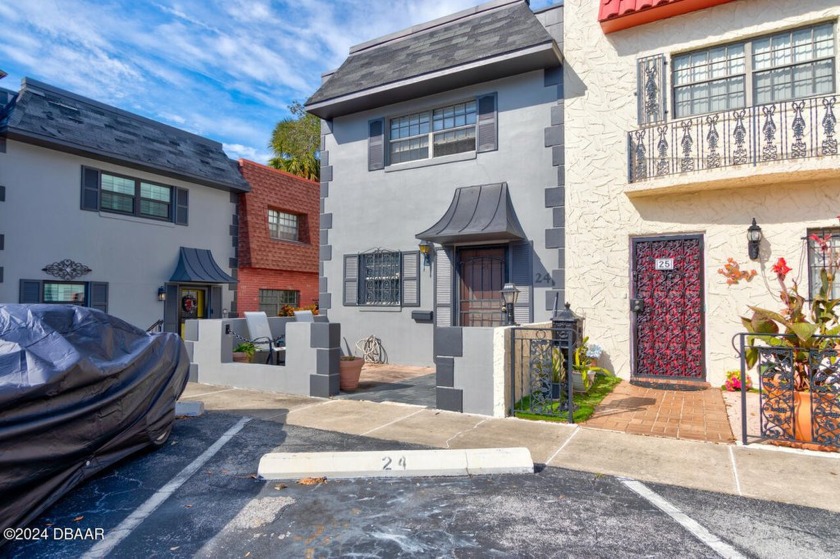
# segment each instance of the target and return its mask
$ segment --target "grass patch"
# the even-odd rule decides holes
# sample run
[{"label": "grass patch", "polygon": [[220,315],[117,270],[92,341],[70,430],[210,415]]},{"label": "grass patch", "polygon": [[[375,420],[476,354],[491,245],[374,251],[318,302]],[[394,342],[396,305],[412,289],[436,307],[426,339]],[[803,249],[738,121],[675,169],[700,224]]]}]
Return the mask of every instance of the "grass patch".
[{"label": "grass patch", "polygon": [[[574,423],[582,423],[591,417],[597,405],[623,380],[619,377],[613,376],[597,375],[593,385],[587,393],[581,393],[573,395],[573,400],[576,408],[573,415]],[[537,414],[525,411],[515,410],[515,417],[524,419],[561,422],[568,422],[568,411],[557,411],[559,404],[556,400],[552,406],[552,415]],[[524,410],[530,408],[530,396],[526,396],[517,403],[517,408]]]}]

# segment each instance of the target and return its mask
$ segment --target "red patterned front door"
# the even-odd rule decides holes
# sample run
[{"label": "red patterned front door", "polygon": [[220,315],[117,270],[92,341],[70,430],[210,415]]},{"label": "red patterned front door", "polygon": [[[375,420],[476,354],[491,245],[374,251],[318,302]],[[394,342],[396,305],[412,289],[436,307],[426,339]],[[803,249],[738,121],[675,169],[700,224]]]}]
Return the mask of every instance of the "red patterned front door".
[{"label": "red patterned front door", "polygon": [[633,376],[698,380],[705,380],[704,353],[703,249],[703,239],[700,235],[675,237],[637,238],[632,240],[632,288],[631,310],[633,314]]}]

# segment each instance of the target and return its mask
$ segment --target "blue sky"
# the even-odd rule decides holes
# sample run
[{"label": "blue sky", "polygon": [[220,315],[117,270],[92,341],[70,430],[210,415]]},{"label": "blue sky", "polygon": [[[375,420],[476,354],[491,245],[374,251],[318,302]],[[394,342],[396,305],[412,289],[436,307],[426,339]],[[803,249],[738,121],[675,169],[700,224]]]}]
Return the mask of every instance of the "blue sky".
[{"label": "blue sky", "polygon": [[[303,101],[317,89],[321,74],[340,65],[352,45],[482,3],[476,0],[334,0],[29,0],[18,2],[0,1],[0,68],[8,73],[0,87],[17,90],[23,77],[29,77],[222,142],[230,158],[242,157],[265,163],[271,155],[267,143],[275,123],[288,115],[287,106],[294,100]],[[531,0],[533,10],[550,5],[552,0]]]}]

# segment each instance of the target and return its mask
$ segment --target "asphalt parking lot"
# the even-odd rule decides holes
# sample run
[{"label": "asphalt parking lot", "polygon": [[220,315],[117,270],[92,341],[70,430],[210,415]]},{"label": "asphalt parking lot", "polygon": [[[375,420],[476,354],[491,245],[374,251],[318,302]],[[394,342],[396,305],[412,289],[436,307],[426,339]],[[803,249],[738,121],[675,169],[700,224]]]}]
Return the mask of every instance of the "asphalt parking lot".
[{"label": "asphalt parking lot", "polygon": [[[251,419],[190,476],[183,472],[243,419],[240,415],[214,412],[198,418],[179,419],[165,448],[131,458],[73,491],[30,526],[45,531],[50,537],[33,541],[17,541],[0,548],[0,556],[67,558],[106,556],[125,558],[178,557],[624,557],[718,557],[722,555],[616,477],[548,467],[533,474],[440,478],[330,480],[312,485],[258,480],[256,474],[259,456],[272,450],[294,452],[325,450],[389,450],[422,448],[388,441]],[[823,510],[648,483],[647,488],[668,501],[722,543],[731,557],[840,557],[840,515]],[[138,514],[152,498],[161,503],[146,515]],[[172,489],[180,474],[182,484]]]}]

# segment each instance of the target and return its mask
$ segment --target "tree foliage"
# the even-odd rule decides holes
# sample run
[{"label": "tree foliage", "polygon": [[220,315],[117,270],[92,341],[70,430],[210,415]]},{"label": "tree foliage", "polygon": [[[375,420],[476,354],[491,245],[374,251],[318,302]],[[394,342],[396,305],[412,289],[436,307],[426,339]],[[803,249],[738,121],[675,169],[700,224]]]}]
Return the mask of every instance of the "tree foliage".
[{"label": "tree foliage", "polygon": [[288,106],[291,116],[278,122],[274,129],[269,146],[274,152],[275,156],[268,162],[271,166],[308,179],[318,181],[320,168],[319,152],[320,140],[320,119],[306,112],[302,104],[297,101]]}]

